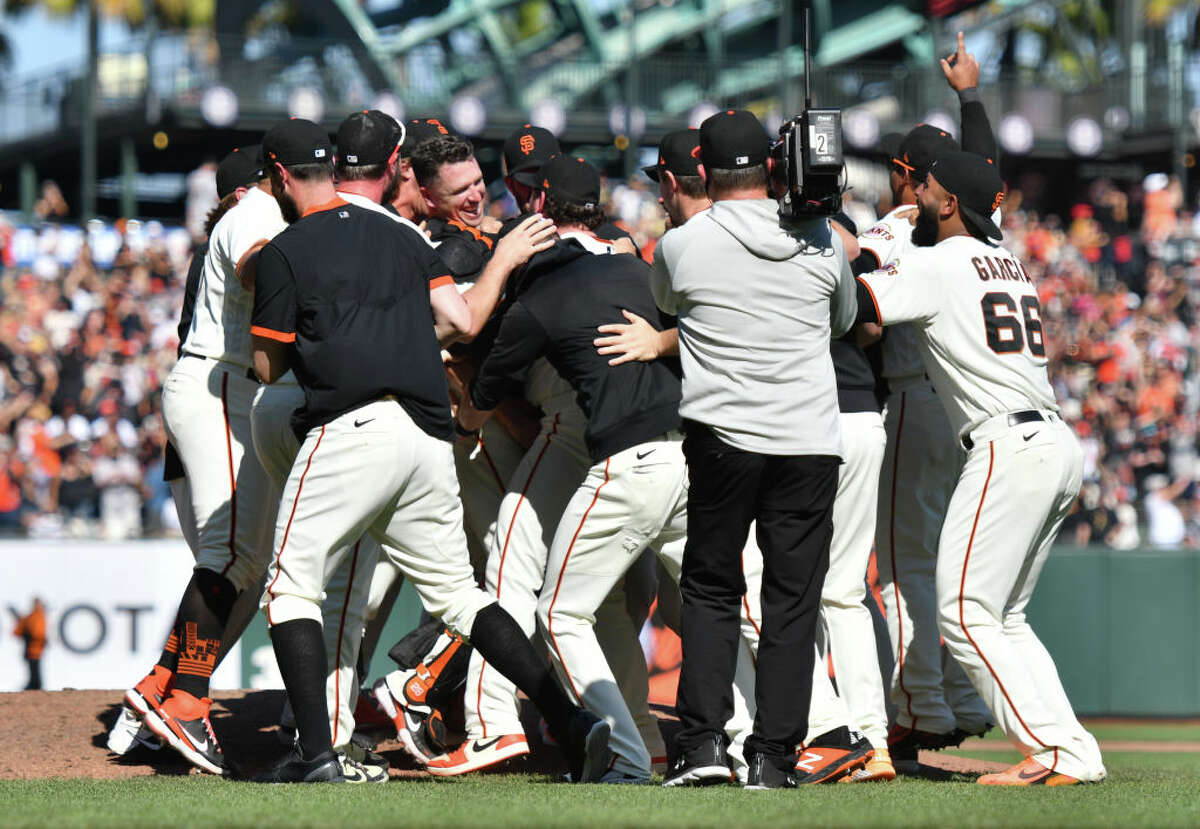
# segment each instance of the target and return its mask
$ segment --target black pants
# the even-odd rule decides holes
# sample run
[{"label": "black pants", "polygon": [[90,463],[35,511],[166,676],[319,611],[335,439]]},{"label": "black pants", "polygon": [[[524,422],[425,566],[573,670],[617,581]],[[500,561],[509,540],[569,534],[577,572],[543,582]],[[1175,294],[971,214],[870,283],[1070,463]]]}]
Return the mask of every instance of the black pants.
[{"label": "black pants", "polygon": [[40,657],[36,659],[26,657],[26,660],[29,673],[29,678],[25,690],[42,690],[42,681],[40,667]]},{"label": "black pants", "polygon": [[832,509],[838,478],[839,458],[831,456],[770,456],[743,451],[725,444],[701,423],[685,422],[684,452],[689,466],[688,533],[682,566],[682,663],[677,704],[682,727],[678,744],[685,750],[722,733],[732,710],[732,686],[739,643],[739,613],[745,589],[741,556],[751,521],[757,521],[757,540],[763,554],[762,627],[757,659],[756,714],[753,733],[744,750],[774,757],[792,756],[805,737],[811,692],[816,624],[832,534]]}]

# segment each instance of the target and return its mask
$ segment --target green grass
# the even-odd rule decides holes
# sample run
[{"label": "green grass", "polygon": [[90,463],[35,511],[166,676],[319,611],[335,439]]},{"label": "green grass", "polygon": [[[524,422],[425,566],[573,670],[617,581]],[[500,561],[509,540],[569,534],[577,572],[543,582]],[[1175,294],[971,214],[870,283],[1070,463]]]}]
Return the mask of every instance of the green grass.
[{"label": "green grass", "polygon": [[[1102,743],[1109,741],[1200,742],[1200,721],[1175,721],[1095,720],[1084,720],[1082,725]],[[983,738],[988,741],[1008,742],[1005,736],[997,729],[993,729]]]},{"label": "green grass", "polygon": [[693,790],[665,790],[659,787],[567,786],[538,777],[500,776],[394,781],[382,786],[267,787],[203,777],[163,777],[116,781],[64,780],[0,781],[0,826],[240,826],[273,825],[335,827],[345,825],[409,825],[430,829],[448,826],[656,827],[891,826],[1030,826],[1045,829],[1062,826],[1194,826],[1200,824],[1200,754],[1110,753],[1106,758],[1110,776],[1104,785],[1061,789],[990,789],[975,785],[965,777],[947,782],[904,780],[881,785],[807,787],[798,791],[749,793],[733,787]]}]

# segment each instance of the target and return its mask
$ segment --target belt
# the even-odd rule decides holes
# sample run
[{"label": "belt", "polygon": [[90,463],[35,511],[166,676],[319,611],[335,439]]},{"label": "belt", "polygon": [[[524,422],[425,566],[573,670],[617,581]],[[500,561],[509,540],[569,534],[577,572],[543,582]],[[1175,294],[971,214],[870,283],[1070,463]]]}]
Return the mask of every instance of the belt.
[{"label": "belt", "polygon": [[[1007,414],[1007,426],[1014,427],[1025,423],[1045,421],[1049,419],[1040,411],[1036,410],[1027,410]],[[961,439],[961,443],[967,451],[972,450],[975,444],[970,435],[963,435]]]},{"label": "belt", "polygon": [[[253,368],[247,368],[245,372],[246,378],[257,384],[262,383]],[[194,354],[189,352],[183,352],[182,356],[186,358],[190,358],[202,360],[208,360],[209,358],[203,355]],[[216,363],[221,361],[213,359]]]}]

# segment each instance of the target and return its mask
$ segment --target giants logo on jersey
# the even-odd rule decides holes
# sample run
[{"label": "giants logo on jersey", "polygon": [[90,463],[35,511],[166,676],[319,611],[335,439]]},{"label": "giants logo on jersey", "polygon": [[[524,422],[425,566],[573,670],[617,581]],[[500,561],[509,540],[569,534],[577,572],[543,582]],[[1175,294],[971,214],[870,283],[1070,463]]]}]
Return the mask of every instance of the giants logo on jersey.
[{"label": "giants logo on jersey", "polygon": [[886,227],[880,224],[877,224],[862,234],[862,237],[880,238],[889,241],[894,240],[894,236],[890,233]]}]

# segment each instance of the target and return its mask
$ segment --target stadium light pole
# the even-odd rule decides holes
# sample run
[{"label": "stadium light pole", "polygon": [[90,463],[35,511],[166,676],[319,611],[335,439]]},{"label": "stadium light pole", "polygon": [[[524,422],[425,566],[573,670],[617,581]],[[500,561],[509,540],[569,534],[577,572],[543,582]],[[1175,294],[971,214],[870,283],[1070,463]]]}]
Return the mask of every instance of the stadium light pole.
[{"label": "stadium light pole", "polygon": [[87,66],[81,98],[80,218],[83,223],[94,217],[96,210],[97,146],[96,101],[98,78],[98,62],[99,40],[97,2],[87,3],[88,10],[87,33]]},{"label": "stadium light pole", "polygon": [[637,103],[638,67],[636,31],[636,0],[630,0],[624,11],[627,32],[628,46],[627,83],[624,124],[625,137],[628,142],[623,154],[623,166],[624,176],[627,181],[632,178],[635,172],[637,156],[637,142],[634,136],[634,109]]}]

